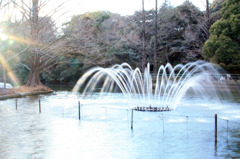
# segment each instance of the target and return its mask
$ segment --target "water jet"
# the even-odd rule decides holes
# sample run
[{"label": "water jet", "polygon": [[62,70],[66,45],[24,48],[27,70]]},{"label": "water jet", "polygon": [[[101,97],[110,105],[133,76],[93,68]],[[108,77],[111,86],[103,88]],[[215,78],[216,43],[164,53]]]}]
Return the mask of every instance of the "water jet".
[{"label": "water jet", "polygon": [[83,90],[82,94],[86,97],[91,96],[94,92],[98,91],[100,98],[103,93],[104,95],[116,92],[121,92],[128,101],[128,106],[132,109],[139,111],[168,111],[176,109],[179,103],[184,96],[201,96],[208,100],[216,99],[219,100],[231,94],[229,87],[218,82],[221,74],[216,68],[219,66],[203,61],[198,61],[184,64],[179,64],[173,67],[170,63],[160,66],[156,75],[152,75],[150,71],[150,65],[148,64],[143,73],[137,68],[133,69],[129,64],[125,63],[121,64],[117,64],[109,68],[95,67],[87,71],[78,81],[73,90],[74,91]]}]

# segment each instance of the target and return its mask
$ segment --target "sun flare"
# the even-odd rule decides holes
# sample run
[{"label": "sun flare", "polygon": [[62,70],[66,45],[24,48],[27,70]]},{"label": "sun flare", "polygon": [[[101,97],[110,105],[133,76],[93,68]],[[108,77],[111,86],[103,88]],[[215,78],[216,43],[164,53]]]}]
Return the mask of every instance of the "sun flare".
[{"label": "sun flare", "polygon": [[9,77],[13,83],[13,85],[17,87],[17,86],[21,86],[20,85],[19,81],[17,77],[13,72],[7,61],[2,55],[2,53],[0,53],[0,63],[3,69],[4,67]]}]

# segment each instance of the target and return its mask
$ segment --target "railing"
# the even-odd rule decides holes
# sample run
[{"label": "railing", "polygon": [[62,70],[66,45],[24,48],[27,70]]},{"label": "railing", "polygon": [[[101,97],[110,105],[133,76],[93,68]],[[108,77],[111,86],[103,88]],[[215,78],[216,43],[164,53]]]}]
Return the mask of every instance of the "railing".
[{"label": "railing", "polygon": [[[208,75],[211,77],[219,79],[222,77],[223,77],[226,79],[232,80],[230,79],[235,80],[240,80],[240,74],[214,74],[216,75],[212,74],[214,75]],[[151,74],[152,77],[156,77],[158,75],[154,74]],[[180,74],[179,76],[181,77],[183,75]],[[167,74],[168,77],[170,74]],[[206,74],[205,76],[207,76]],[[160,76],[161,78],[161,75]]]}]

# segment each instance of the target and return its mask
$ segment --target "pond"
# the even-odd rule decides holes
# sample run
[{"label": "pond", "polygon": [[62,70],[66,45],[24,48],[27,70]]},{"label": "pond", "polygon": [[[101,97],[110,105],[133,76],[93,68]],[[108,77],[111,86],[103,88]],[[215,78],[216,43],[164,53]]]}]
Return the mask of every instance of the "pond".
[{"label": "pond", "polygon": [[[153,159],[162,158],[166,159],[179,158],[236,158],[240,157],[240,104],[231,99],[227,101],[209,101],[199,98],[184,98],[176,110],[168,112],[147,112],[133,111],[133,128],[131,131],[131,110],[128,105],[129,100],[125,99],[121,93],[114,93],[109,96],[102,96],[100,100],[94,94],[91,99],[83,99],[79,93],[74,93],[65,89],[61,89],[51,94],[36,96],[32,96],[17,99],[17,110],[16,107],[16,99],[11,99],[0,101],[0,159],[20,159],[24,158],[28,159],[33,158],[39,159],[46,158],[68,159],[91,158],[117,158],[121,159],[125,158],[134,159],[142,158]],[[214,117],[216,113],[218,116],[218,139],[215,145],[215,132]],[[81,120],[79,120],[78,109],[78,101],[81,101]],[[41,99],[41,113],[39,113],[39,99]]]}]

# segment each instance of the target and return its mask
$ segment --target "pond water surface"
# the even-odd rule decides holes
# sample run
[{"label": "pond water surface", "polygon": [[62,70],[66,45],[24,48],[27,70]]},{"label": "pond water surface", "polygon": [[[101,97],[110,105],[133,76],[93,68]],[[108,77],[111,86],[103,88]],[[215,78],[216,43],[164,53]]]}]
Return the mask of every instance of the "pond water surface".
[{"label": "pond water surface", "polygon": [[[197,158],[201,159],[224,158],[240,158],[240,104],[237,103],[230,99],[221,103],[217,101],[208,101],[198,98],[184,99],[175,111],[160,113],[162,112],[140,112],[134,111],[133,116],[133,128],[131,131],[131,111],[128,105],[129,100],[124,99],[122,95],[117,93],[98,99],[93,96],[92,99],[84,99],[78,94],[63,90],[51,94],[21,98],[17,100],[18,105],[16,111],[16,99],[11,99],[0,101],[0,159],[57,159],[102,158],[106,159],[110,158],[117,159],[150,159]],[[215,114],[218,114],[218,140],[215,145],[214,131]],[[81,101],[81,120],[78,119],[78,101]],[[41,113],[39,113],[39,99],[41,99]]]}]

